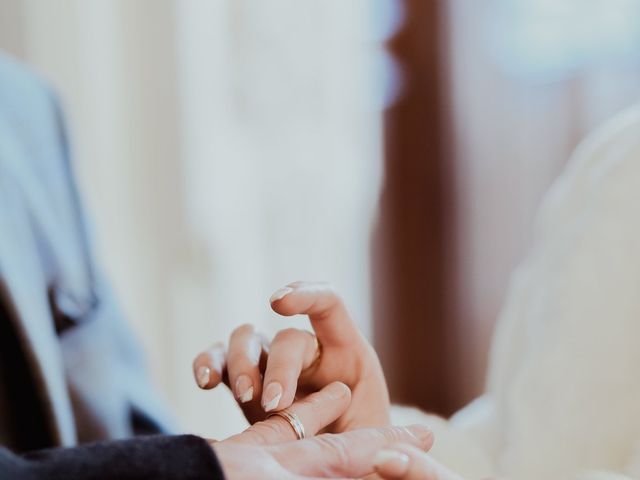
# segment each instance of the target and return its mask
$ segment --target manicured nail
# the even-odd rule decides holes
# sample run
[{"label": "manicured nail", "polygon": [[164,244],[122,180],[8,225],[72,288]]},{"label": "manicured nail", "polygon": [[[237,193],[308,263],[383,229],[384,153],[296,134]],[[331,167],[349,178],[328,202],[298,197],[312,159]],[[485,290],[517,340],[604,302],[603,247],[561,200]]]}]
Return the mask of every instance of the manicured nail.
[{"label": "manicured nail", "polygon": [[236,396],[238,400],[242,403],[246,403],[252,400],[253,396],[254,390],[251,379],[246,375],[240,375],[236,381],[235,388]]},{"label": "manicured nail", "polygon": [[410,461],[409,456],[401,452],[392,450],[380,450],[375,456],[373,460],[374,467],[376,471],[382,472],[386,475],[401,478],[409,471],[409,463]]},{"label": "manicured nail", "polygon": [[280,300],[293,291],[294,290],[290,287],[283,287],[274,292],[270,298],[270,303]]},{"label": "manicured nail", "polygon": [[263,395],[263,407],[265,412],[271,411],[277,408],[280,400],[282,396],[283,392],[282,386],[277,382],[271,382],[266,388]]},{"label": "manicured nail", "polygon": [[200,388],[205,388],[209,382],[211,377],[211,371],[209,367],[205,366],[199,366],[196,372],[196,379],[197,383]]}]

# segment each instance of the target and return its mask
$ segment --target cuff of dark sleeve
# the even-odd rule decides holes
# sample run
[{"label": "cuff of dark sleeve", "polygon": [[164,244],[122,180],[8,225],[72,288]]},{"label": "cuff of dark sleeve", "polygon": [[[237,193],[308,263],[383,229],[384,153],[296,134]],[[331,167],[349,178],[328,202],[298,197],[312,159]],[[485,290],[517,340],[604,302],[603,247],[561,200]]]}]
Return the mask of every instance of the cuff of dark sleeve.
[{"label": "cuff of dark sleeve", "polygon": [[192,435],[169,436],[163,435],[136,437],[126,440],[89,444],[69,449],[57,449],[35,452],[24,457],[40,473],[45,473],[47,479],[99,479],[116,478],[124,480],[140,480],[144,479],[165,480],[223,480],[224,476],[219,463],[209,443],[202,438]]}]

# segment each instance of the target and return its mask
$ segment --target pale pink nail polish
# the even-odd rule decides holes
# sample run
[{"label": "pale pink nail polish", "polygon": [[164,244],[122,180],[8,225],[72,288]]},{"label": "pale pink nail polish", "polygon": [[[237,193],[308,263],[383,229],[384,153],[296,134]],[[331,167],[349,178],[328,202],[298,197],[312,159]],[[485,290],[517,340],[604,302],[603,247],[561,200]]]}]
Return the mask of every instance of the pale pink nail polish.
[{"label": "pale pink nail polish", "polygon": [[242,403],[247,403],[253,399],[254,390],[252,382],[250,378],[246,375],[242,375],[237,378],[235,386],[235,390],[236,398]]},{"label": "pale pink nail polish", "polygon": [[199,366],[196,372],[196,379],[197,383],[200,388],[205,388],[209,382],[211,377],[211,371],[209,367],[205,366]]},{"label": "pale pink nail polish", "polygon": [[274,292],[270,298],[270,303],[280,300],[293,291],[294,290],[290,287],[283,287]]},{"label": "pale pink nail polish", "polygon": [[263,400],[262,404],[265,412],[271,411],[277,408],[283,393],[283,389],[281,385],[277,382],[271,382],[266,388],[263,395]]}]

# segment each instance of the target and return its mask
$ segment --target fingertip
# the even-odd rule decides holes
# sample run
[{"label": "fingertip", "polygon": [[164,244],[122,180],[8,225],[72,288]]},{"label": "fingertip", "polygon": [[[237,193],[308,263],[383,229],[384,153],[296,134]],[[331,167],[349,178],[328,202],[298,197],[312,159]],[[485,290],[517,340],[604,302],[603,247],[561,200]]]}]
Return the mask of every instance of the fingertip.
[{"label": "fingertip", "polygon": [[341,382],[337,381],[331,383],[324,388],[334,400],[346,398],[348,402],[350,402],[352,393],[350,388],[345,384]]},{"label": "fingertip", "polygon": [[216,344],[207,351],[201,353],[193,360],[192,369],[195,381],[199,388],[206,390],[216,387],[222,380],[222,371],[224,367],[224,352],[221,346]]},{"label": "fingertip", "polygon": [[410,444],[406,443],[399,443],[378,452],[374,458],[373,467],[376,473],[381,477],[388,480],[395,479],[411,479],[418,478],[426,480],[431,479],[440,479],[461,480],[459,476],[448,470],[431,458],[429,454]]},{"label": "fingertip", "polygon": [[194,360],[192,365],[192,369],[195,381],[197,385],[200,389],[206,389],[210,381],[211,377],[211,368],[207,364],[206,358],[204,353],[200,353]]},{"label": "fingertip", "polygon": [[273,293],[270,298],[270,304],[272,305],[277,302],[278,302],[294,291],[294,289],[289,286],[285,286],[285,287],[280,288]]},{"label": "fingertip", "polygon": [[377,452],[373,460],[373,466],[376,473],[384,479],[398,479],[404,477],[410,469],[410,457],[405,453],[394,448],[389,448],[387,449],[383,449]]},{"label": "fingertip", "polygon": [[342,415],[349,407],[351,403],[352,393],[350,388],[345,384],[341,382],[335,382],[329,385],[332,390],[331,397],[338,405],[339,415]]},{"label": "fingertip", "polygon": [[284,316],[291,316],[301,313],[309,307],[309,300],[308,295],[312,295],[316,299],[319,295],[332,294],[339,298],[333,285],[327,282],[317,281],[295,281],[275,291],[270,298],[270,303],[273,310],[277,313]]},{"label": "fingertip", "polygon": [[406,427],[407,431],[417,440],[417,444],[422,450],[427,451],[433,446],[434,440],[434,435],[432,430],[428,427],[424,425],[419,424],[415,424]]},{"label": "fingertip", "polygon": [[296,291],[293,288],[288,290],[292,290],[280,298],[271,301],[270,304],[273,311],[278,314],[284,316],[291,316],[295,315],[299,313],[299,309],[296,304],[296,296],[292,294]]},{"label": "fingertip", "polygon": [[327,401],[331,403],[335,412],[335,418],[331,419],[331,421],[335,420],[347,410],[351,402],[351,389],[345,384],[341,382],[333,382],[322,388],[320,392],[325,402]]}]

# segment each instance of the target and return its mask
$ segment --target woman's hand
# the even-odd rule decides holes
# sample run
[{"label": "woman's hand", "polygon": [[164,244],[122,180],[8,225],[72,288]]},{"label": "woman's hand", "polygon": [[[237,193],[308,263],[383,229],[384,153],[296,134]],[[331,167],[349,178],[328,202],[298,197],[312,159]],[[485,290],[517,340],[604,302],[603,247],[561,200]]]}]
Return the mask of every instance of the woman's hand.
[{"label": "woman's hand", "polygon": [[[404,428],[390,427],[375,429],[363,429],[336,435],[322,435],[301,441],[295,441],[296,435],[288,422],[280,417],[276,416],[254,424],[243,432],[220,442],[211,442],[228,480],[239,480],[259,478],[269,480],[323,478],[360,478],[373,472],[372,458],[377,450],[388,448],[400,441],[427,451],[433,443],[433,435],[428,428],[416,425]],[[320,391],[312,394],[290,406],[287,411],[296,415],[297,419],[304,424],[309,436],[314,435],[341,415],[348,407],[350,400],[350,391],[344,384],[332,383]]]},{"label": "woman's hand", "polygon": [[277,291],[271,298],[271,305],[274,311],[285,316],[308,314],[315,335],[305,330],[287,329],[280,331],[269,345],[250,325],[244,325],[233,331],[227,348],[218,343],[194,360],[194,373],[199,386],[205,389],[213,388],[224,381],[230,387],[251,424],[263,420],[267,412],[285,410],[298,398],[302,398],[336,381],[346,384],[351,390],[351,405],[326,431],[341,432],[358,428],[387,425],[389,421],[389,398],[380,363],[373,349],[359,331],[341,299],[329,284],[314,282],[295,282]]},{"label": "woman's hand", "polygon": [[407,444],[397,444],[388,449],[384,449],[378,452],[374,460],[374,467],[376,472],[379,477],[385,480],[461,480],[463,479],[441,465],[421,450]]}]

